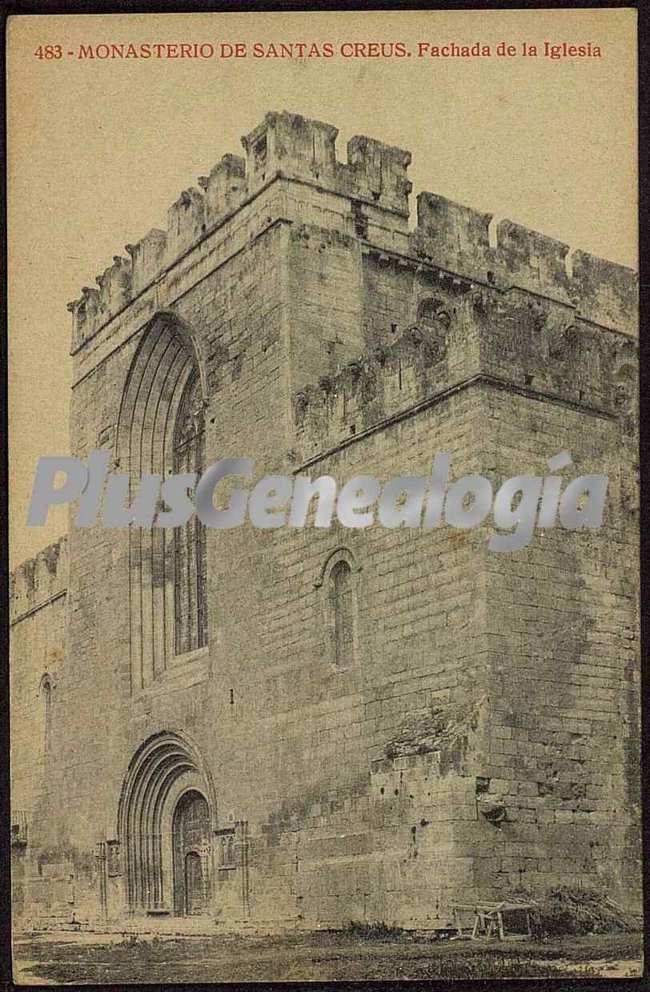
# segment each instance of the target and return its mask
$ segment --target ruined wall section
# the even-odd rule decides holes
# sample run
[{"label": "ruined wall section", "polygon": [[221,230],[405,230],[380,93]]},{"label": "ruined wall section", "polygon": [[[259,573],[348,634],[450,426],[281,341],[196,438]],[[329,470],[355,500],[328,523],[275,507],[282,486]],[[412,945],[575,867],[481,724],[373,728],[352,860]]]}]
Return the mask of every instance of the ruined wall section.
[{"label": "ruined wall section", "polygon": [[38,871],[33,862],[40,843],[42,817],[46,815],[43,806],[55,754],[52,750],[52,729],[60,714],[57,688],[65,668],[66,598],[68,582],[68,554],[66,537],[61,539],[21,565],[10,576],[10,654],[11,746],[10,750],[11,800],[12,910],[16,919],[22,915],[30,876]]},{"label": "ruined wall section", "polygon": [[[31,559],[23,563],[10,575],[10,688],[12,703],[12,809],[24,811],[31,817],[42,789],[45,754],[45,708],[42,683],[44,677],[50,676],[54,687],[63,670],[64,660],[68,560],[67,539],[63,537]],[[52,703],[54,708],[55,695],[53,691]]]}]

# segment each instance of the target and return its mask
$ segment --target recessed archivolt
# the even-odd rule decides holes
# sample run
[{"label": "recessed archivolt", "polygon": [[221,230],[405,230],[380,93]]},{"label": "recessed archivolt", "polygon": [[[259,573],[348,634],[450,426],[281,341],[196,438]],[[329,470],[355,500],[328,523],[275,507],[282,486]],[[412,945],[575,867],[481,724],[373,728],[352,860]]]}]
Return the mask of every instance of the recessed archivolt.
[{"label": "recessed archivolt", "polygon": [[[161,312],[154,317],[145,330],[132,362],[123,394],[116,436],[115,458],[120,470],[130,476],[131,500],[142,476],[152,474],[166,478],[174,473],[174,436],[177,417],[188,390],[198,389],[201,407],[205,405],[204,381],[193,338],[187,325],[170,312]],[[176,653],[174,574],[174,534],[162,528],[131,528],[129,534],[129,583],[131,636],[130,640],[132,691],[137,692],[162,674],[167,666],[168,659]]]},{"label": "recessed archivolt", "polygon": [[173,814],[180,798],[191,790],[204,795],[210,811],[211,828],[216,829],[216,805],[212,781],[197,748],[185,735],[175,731],[165,731],[153,736],[143,743],[131,760],[123,784],[118,809],[118,837],[123,853],[128,903],[132,910],[172,908],[172,866],[171,837]]},{"label": "recessed archivolt", "polygon": [[115,457],[120,467],[135,479],[143,472],[161,472],[171,468],[171,450],[174,419],[186,385],[191,375],[199,378],[201,398],[205,404],[205,380],[192,334],[186,324],[169,312],[161,312],[154,317],[145,330],[131,365],[122,399],[116,436]]}]

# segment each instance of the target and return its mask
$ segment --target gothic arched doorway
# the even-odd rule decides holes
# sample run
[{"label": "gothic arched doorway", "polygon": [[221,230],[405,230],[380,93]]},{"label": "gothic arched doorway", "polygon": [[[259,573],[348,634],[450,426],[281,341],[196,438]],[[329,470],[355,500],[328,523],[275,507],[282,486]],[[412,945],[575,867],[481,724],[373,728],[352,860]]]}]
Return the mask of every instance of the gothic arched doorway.
[{"label": "gothic arched doorway", "polygon": [[208,911],[212,892],[212,840],[216,824],[214,794],[209,777],[197,751],[185,738],[176,733],[164,732],[150,738],[138,749],[131,762],[124,781],[119,809],[119,835],[124,853],[124,866],[128,907],[133,912],[196,914]]},{"label": "gothic arched doorway", "polygon": [[178,915],[199,915],[206,911],[209,904],[211,885],[211,836],[209,807],[205,798],[197,790],[190,790],[181,796],[175,808],[173,819],[173,840],[174,912]]}]

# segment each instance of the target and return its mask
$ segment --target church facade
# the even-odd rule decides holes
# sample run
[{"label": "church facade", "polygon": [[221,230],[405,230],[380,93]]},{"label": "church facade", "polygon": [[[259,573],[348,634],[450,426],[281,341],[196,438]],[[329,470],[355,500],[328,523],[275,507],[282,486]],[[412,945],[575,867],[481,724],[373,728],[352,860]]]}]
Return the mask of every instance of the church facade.
[{"label": "church facade", "polygon": [[536,530],[529,546],[501,555],[487,549],[488,524],[473,529],[301,528],[210,530],[193,517],[182,529],[79,527],[12,575],[12,846],[14,914],[19,919],[129,921],[137,927],[188,915],[227,925],[325,926],[363,919],[430,928],[449,924],[453,906],[571,883],[592,884],[628,906],[640,905],[637,420],[637,285],[635,272],[428,192],[418,195],[415,223],[410,223],[409,153],[363,136],[350,139],[345,163],[336,157],[336,127],[286,113],[271,113],[242,141],[246,157],[227,155],[169,208],[166,230],[153,230],[119,257],[70,306],[72,317],[71,453],[84,460],[98,448],[109,453],[111,470],[139,477],[201,471],[223,457],[254,458],[257,476],[427,476],[436,452],[452,452],[454,477],[475,473],[499,482],[515,475],[549,476],[548,458],[569,450],[574,467],[564,474],[606,473],[610,484],[603,527],[594,531]]}]

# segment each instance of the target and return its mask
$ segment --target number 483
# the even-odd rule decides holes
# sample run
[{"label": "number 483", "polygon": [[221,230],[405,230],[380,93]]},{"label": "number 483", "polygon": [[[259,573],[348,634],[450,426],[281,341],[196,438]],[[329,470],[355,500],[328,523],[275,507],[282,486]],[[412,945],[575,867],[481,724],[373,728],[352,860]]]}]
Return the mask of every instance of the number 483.
[{"label": "number 483", "polygon": [[57,44],[58,45],[42,45],[38,47],[34,53],[35,57],[42,59],[58,59],[62,58],[62,46]]}]

